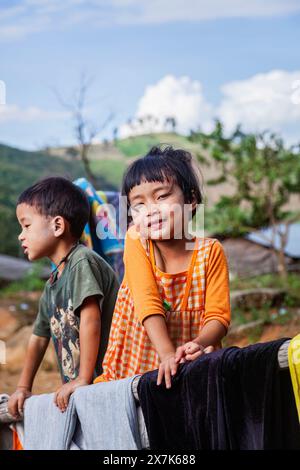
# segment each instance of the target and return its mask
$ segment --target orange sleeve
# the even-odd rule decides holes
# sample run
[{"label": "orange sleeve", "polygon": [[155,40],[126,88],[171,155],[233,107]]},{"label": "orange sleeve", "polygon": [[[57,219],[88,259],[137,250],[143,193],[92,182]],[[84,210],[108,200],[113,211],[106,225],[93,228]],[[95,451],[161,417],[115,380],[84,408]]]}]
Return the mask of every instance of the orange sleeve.
[{"label": "orange sleeve", "polygon": [[140,322],[143,323],[144,320],[151,315],[156,315],[158,314],[166,317],[161,298],[158,289],[151,263],[146,251],[141,242],[139,234],[133,225],[127,232],[125,240],[124,253],[124,263],[125,267],[124,280],[127,284],[133,298],[134,308]]},{"label": "orange sleeve", "polygon": [[228,329],[231,317],[230,306],[230,300],[229,277],[227,260],[222,246],[219,241],[215,241],[212,246],[210,251],[207,268],[206,277],[205,311],[204,318],[204,325],[211,320],[218,320]]}]

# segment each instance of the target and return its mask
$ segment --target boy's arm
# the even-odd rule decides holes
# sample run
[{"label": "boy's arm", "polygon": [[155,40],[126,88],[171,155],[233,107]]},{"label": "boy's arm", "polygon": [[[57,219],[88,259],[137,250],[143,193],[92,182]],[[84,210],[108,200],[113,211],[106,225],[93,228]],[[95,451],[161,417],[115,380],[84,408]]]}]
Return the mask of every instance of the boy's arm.
[{"label": "boy's arm", "polygon": [[84,300],[80,308],[80,326],[79,330],[80,352],[80,363],[79,374],[77,378],[65,384],[55,392],[54,402],[62,412],[66,411],[68,405],[69,399],[72,394],[78,387],[91,384],[92,382],[100,344],[101,322],[101,313],[97,296],[90,296]]},{"label": "boy's arm", "polygon": [[39,336],[32,334],[29,341],[25,357],[25,361],[20,378],[18,382],[17,388],[25,388],[30,391],[32,390],[33,383],[35,376],[44,356],[49,343],[49,338]]},{"label": "boy's arm", "polygon": [[8,409],[11,415],[13,415],[16,419],[21,416],[25,399],[29,397],[31,394],[34,378],[43,358],[49,342],[49,338],[39,336],[32,334],[30,338],[25,357],[25,362],[18,383],[16,390],[9,399],[8,405]]},{"label": "boy's arm", "polygon": [[80,310],[80,327],[79,331],[80,341],[80,363],[79,378],[89,383],[92,382],[100,344],[101,324],[101,315],[98,298],[96,296],[92,296],[85,299]]}]

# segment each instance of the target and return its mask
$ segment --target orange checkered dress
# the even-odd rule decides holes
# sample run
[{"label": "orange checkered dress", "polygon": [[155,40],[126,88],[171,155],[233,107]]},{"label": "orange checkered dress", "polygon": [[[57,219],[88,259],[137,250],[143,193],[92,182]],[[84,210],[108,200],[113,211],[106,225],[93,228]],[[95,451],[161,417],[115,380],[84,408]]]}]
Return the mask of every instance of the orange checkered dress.
[{"label": "orange checkered dress", "polygon": [[[156,284],[156,300],[160,303],[153,306],[148,315],[159,313],[165,316],[170,337],[176,348],[197,337],[201,329],[206,322],[205,311],[206,266],[211,249],[217,240],[208,238],[197,239],[188,271],[174,274],[162,272],[155,264],[153,245],[150,240],[149,247],[149,258],[145,252],[144,256],[150,260],[153,280]],[[141,241],[135,240],[136,251],[130,253],[130,260],[124,256],[125,268],[125,275],[118,294],[113,318],[108,346],[103,363],[103,374],[95,380],[95,383],[105,381],[121,379],[159,368],[159,357],[151,342],[143,325],[142,321],[147,315],[141,315],[136,310],[134,300],[134,288],[130,289],[129,283],[134,284],[134,280],[138,283],[147,268],[146,264],[135,275],[135,280],[126,275],[126,263],[133,263],[135,258],[139,256],[137,248],[141,249]],[[228,311],[220,315],[223,324],[228,327]],[[162,307],[165,300],[172,307],[167,311]],[[146,295],[153,295],[150,286],[145,286]],[[142,310],[144,303],[139,300],[140,310]],[[142,282],[141,289],[146,284]],[[138,291],[136,296],[138,300]]]}]

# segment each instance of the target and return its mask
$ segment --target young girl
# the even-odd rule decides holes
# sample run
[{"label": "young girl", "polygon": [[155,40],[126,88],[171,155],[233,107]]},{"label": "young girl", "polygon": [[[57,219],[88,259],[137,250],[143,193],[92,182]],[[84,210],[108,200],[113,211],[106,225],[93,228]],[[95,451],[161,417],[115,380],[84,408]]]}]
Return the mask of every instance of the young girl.
[{"label": "young girl", "polygon": [[135,161],[127,170],[123,182],[122,194],[127,196],[128,206],[133,222],[126,235],[124,254],[125,273],[116,302],[108,346],[103,364],[103,374],[97,378],[95,382],[121,379],[159,368],[157,384],[161,384],[164,377],[167,389],[171,387],[171,376],[176,374],[179,363],[191,360],[218,347],[227,330],[230,320],[229,284],[227,262],[221,245],[216,239],[193,237],[187,233],[186,206],[194,213],[198,204],[202,203],[202,197],[190,154],[182,150],[174,150],[171,146],[164,149],[154,146],[146,156]]}]

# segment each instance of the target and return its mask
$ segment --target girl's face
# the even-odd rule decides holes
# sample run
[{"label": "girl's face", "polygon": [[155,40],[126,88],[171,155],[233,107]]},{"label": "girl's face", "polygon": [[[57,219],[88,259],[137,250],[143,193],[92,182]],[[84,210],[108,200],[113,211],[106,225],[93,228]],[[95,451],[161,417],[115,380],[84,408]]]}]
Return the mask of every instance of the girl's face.
[{"label": "girl's face", "polygon": [[129,199],[131,215],[134,223],[144,238],[149,238],[153,240],[169,240],[175,238],[183,238],[185,217],[184,218],[185,209],[184,196],[182,190],[176,183],[165,180],[163,183],[142,181],[139,185],[133,187],[129,194]]}]

